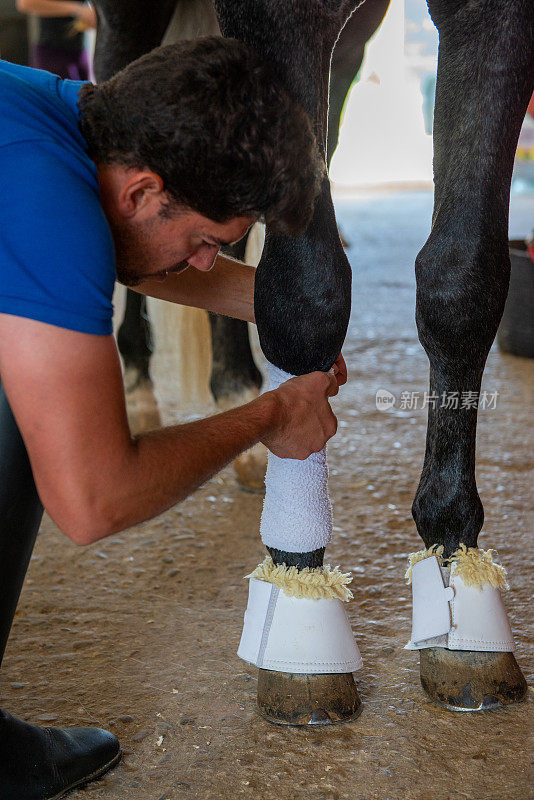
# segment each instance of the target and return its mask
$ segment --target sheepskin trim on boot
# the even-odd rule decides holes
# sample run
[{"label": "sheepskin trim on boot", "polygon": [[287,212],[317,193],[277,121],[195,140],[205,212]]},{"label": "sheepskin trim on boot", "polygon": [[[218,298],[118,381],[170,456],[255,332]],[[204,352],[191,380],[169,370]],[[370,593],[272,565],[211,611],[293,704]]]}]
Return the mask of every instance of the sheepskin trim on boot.
[{"label": "sheepskin trim on boot", "polygon": [[484,585],[488,585],[504,591],[509,589],[505,567],[493,561],[493,554],[497,552],[492,549],[484,550],[477,548],[467,548],[463,543],[459,547],[447,562],[456,564],[455,574],[461,577],[465,585],[480,588]]},{"label": "sheepskin trim on boot", "polygon": [[455,574],[461,577],[465,585],[480,588],[485,584],[499,589],[503,591],[509,589],[509,585],[507,581],[505,567],[493,561],[493,553],[497,552],[492,549],[484,550],[477,548],[467,548],[465,544],[460,544],[459,548],[448,558],[443,557],[443,545],[434,545],[427,549],[408,554],[409,565],[405,575],[407,584],[411,584],[412,576],[412,567],[420,561],[431,556],[436,556],[440,565],[446,567],[456,564]]},{"label": "sheepskin trim on boot", "polygon": [[333,570],[328,564],[315,568],[307,567],[301,570],[294,566],[288,567],[284,564],[275,566],[271,557],[267,556],[263,562],[257,566],[251,574],[245,578],[253,578],[274,584],[282,590],[286,595],[298,598],[317,599],[337,599],[346,602],[354,597],[347,585],[352,581],[352,573],[342,573],[337,565]]},{"label": "sheepskin trim on boot", "polygon": [[412,569],[415,564],[423,560],[435,555],[441,567],[444,563],[443,554],[444,546],[435,544],[428,548],[408,554],[409,565],[405,574],[406,583],[410,585],[412,581]]}]

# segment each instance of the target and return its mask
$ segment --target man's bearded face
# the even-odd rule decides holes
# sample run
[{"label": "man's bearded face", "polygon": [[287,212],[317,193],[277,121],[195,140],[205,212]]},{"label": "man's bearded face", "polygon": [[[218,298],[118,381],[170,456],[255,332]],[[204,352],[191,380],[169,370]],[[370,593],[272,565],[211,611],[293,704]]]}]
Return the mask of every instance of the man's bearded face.
[{"label": "man's bearded face", "polygon": [[126,286],[136,286],[148,280],[162,281],[171,273],[183,272],[189,266],[203,272],[209,271],[213,265],[222,244],[234,243],[243,237],[254,222],[251,217],[236,217],[224,223],[217,223],[195,212],[186,211],[170,216],[158,214],[147,220],[139,221],[127,218],[116,218],[110,222],[114,242],[117,279]]},{"label": "man's bearded face", "polygon": [[[179,259],[179,249],[171,242],[165,243],[160,241],[157,235],[158,222],[150,221],[141,225],[127,223],[113,226],[112,230],[114,243],[117,280],[127,286],[136,286],[148,279],[164,279],[169,272],[183,272],[189,265],[187,259]],[[158,268],[162,263],[166,266]]]}]

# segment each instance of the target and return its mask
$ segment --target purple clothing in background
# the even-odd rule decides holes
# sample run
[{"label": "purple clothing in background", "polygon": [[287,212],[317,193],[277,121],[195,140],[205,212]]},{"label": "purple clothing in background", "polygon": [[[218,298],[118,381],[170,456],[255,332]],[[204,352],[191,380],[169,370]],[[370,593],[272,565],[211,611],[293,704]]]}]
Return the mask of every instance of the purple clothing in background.
[{"label": "purple clothing in background", "polygon": [[30,53],[30,66],[34,68],[46,70],[65,79],[78,80],[86,81],[90,79],[89,63],[88,55],[85,50],[71,52],[57,48],[37,44],[32,47]]}]

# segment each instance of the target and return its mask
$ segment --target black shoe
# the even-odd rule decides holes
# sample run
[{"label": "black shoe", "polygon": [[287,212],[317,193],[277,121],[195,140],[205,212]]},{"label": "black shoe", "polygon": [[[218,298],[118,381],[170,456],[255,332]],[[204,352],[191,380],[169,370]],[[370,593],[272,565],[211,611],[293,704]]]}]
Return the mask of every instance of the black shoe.
[{"label": "black shoe", "polygon": [[58,800],[70,791],[98,778],[118,763],[121,755],[119,742],[113,734],[97,728],[40,728],[21,721],[0,709],[0,800]]}]

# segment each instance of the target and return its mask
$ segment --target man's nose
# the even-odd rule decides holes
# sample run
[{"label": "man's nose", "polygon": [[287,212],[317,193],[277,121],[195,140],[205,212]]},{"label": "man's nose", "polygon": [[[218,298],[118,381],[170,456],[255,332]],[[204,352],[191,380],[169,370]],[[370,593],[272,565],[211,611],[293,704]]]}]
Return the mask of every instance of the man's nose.
[{"label": "man's nose", "polygon": [[189,264],[198,270],[207,272],[212,268],[219,251],[218,247],[215,246],[211,247],[201,247],[191,256],[187,259]]}]

